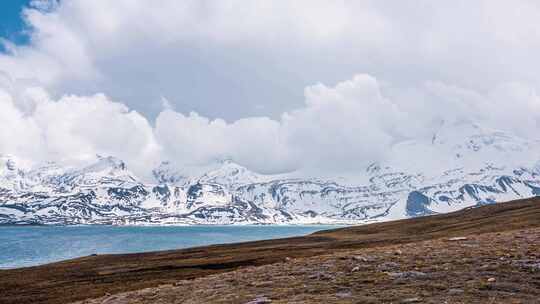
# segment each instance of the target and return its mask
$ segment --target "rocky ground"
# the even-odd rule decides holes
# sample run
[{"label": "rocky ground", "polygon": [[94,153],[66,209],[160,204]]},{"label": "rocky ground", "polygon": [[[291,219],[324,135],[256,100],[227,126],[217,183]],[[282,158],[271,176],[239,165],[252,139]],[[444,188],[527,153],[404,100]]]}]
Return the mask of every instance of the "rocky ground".
[{"label": "rocky ground", "polygon": [[243,267],[232,271],[189,280],[180,280],[172,284],[112,295],[80,302],[86,304],[165,303],[326,303],[540,303],[540,227],[493,233],[488,233],[463,237],[448,237],[426,241],[380,247],[338,251],[331,254],[309,257],[285,258],[280,262],[268,265]]}]

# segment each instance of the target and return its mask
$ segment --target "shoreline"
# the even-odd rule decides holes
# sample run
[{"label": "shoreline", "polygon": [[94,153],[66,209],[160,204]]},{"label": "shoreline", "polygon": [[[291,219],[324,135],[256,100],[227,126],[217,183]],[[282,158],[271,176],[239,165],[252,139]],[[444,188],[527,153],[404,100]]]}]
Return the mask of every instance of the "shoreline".
[{"label": "shoreline", "polygon": [[347,223],[310,223],[304,224],[300,223],[296,224],[292,223],[277,224],[271,223],[267,224],[263,223],[257,224],[163,224],[125,225],[103,224],[69,224],[65,225],[51,224],[0,224],[0,228],[5,227],[78,227],[240,227],[244,226],[259,227],[291,227],[304,226],[308,227],[327,226],[353,226],[370,224],[376,222],[349,222]]},{"label": "shoreline", "polygon": [[[132,254],[187,249],[197,247],[229,244],[261,240],[272,240],[293,237],[305,236],[318,231],[349,227],[344,225],[223,225],[160,226],[120,226],[98,225],[79,225],[71,226],[0,226],[0,233],[16,233],[20,231],[20,235],[32,236],[32,240],[38,235],[42,235],[51,241],[40,243],[38,248],[43,248],[58,243],[51,240],[63,239],[65,242],[76,241],[78,245],[65,247],[71,251],[79,254],[63,254],[58,250],[47,251],[35,250],[36,254],[26,255],[18,260],[16,254],[4,255],[0,251],[0,270],[12,270],[45,265],[84,257],[111,254]],[[7,249],[10,243],[16,242],[18,252],[28,246],[37,246],[37,244],[27,241],[18,241],[15,237],[11,238],[7,237],[7,245],[0,244],[0,248]],[[109,233],[113,240],[106,247],[96,244],[96,236]],[[168,240],[157,242],[148,239],[155,235],[160,236],[171,236]],[[140,246],[129,246],[125,241],[136,242]],[[143,245],[147,239],[152,245],[147,246]],[[215,233],[223,236],[216,238]],[[8,259],[3,261],[2,257]]]}]

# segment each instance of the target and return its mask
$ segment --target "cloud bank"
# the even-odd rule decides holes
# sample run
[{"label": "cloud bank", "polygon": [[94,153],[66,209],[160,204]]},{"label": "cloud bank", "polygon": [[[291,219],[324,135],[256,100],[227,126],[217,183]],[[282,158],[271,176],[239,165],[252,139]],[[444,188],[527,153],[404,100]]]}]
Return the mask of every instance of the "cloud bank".
[{"label": "cloud bank", "polygon": [[540,85],[540,62],[536,57],[540,50],[540,7],[536,1],[455,1],[450,4],[422,2],[413,5],[391,1],[183,1],[161,0],[159,6],[148,6],[146,1],[73,1],[36,1],[22,12],[31,38],[29,45],[14,45],[4,40],[7,53],[0,54],[0,153],[8,153],[34,160],[54,160],[70,164],[94,159],[95,154],[112,155],[122,158],[139,174],[145,174],[161,160],[170,160],[180,164],[201,164],[217,158],[230,158],[256,171],[274,173],[309,168],[328,173],[355,171],[374,161],[383,159],[390,146],[399,141],[430,135],[441,121],[472,121],[530,138],[539,138],[540,98],[537,92]]},{"label": "cloud bank", "polygon": [[313,169],[335,174],[363,169],[370,162],[383,160],[392,145],[406,139],[431,136],[442,119],[452,122],[476,122],[488,127],[505,130],[530,138],[537,138],[540,113],[540,97],[530,88],[509,84],[497,88],[485,95],[472,91],[439,83],[427,83],[400,93],[401,98],[392,98],[385,95],[378,80],[368,74],[359,74],[332,87],[318,84],[305,88],[305,106],[283,114],[277,120],[266,117],[251,117],[228,122],[222,119],[210,119],[193,112],[186,114],[165,107],[152,125],[144,116],[121,103],[112,101],[104,95],[82,96],[66,95],[55,101],[41,88],[17,88],[13,86],[0,89],[0,118],[4,127],[0,130],[0,151],[35,160],[53,160],[70,164],[94,160],[96,154],[113,155],[124,159],[139,174],[145,175],[162,160],[169,160],[181,165],[201,165],[217,159],[229,158],[258,172],[277,173],[301,169]]},{"label": "cloud bank", "polygon": [[303,106],[302,88],[317,82],[336,84],[358,73],[368,73],[402,88],[429,81],[441,82],[484,92],[508,82],[518,82],[536,88],[540,87],[540,63],[535,56],[540,50],[540,4],[533,0],[500,1],[478,0],[460,0],[449,3],[397,3],[393,1],[333,1],[329,0],[263,1],[162,0],[159,6],[136,0],[54,1],[40,0],[22,12],[28,26],[30,45],[7,45],[8,54],[0,54],[0,70],[9,73],[12,78],[35,83],[46,88],[56,99],[65,94],[92,95],[101,91],[154,120],[161,110],[161,97],[165,96],[175,108],[184,113],[195,111],[211,118],[223,118],[230,121],[253,116],[267,116],[277,119],[282,113]]}]

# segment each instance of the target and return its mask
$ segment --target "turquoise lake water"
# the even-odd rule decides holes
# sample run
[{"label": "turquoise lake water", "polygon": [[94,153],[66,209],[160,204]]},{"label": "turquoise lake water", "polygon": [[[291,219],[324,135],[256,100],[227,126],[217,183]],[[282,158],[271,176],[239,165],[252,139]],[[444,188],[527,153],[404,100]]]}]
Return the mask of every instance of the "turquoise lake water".
[{"label": "turquoise lake water", "polygon": [[238,242],[306,235],[316,231],[335,228],[340,226],[330,226],[314,225],[312,226],[171,226],[162,227],[111,226],[0,226],[0,268],[14,268],[38,265],[68,259],[94,254],[142,252],[174,249],[206,245]]}]

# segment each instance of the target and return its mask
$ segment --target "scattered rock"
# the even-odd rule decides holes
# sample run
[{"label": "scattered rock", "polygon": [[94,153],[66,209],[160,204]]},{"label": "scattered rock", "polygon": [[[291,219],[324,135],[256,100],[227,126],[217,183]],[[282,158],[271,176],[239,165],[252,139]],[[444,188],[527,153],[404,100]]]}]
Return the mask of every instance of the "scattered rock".
[{"label": "scattered rock", "polygon": [[322,264],[321,267],[324,268],[329,269],[334,267],[336,265],[332,263],[324,263],[326,264]]},{"label": "scattered rock", "polygon": [[489,270],[493,268],[492,265],[488,264],[485,264],[479,267],[481,268],[479,269],[484,270]]},{"label": "scattered rock", "polygon": [[334,276],[331,275],[326,273],[320,272],[313,274],[308,277],[308,279],[325,280],[330,280],[334,279]]},{"label": "scattered rock", "polygon": [[496,280],[496,278],[492,277],[490,278],[489,279],[488,277],[487,282],[495,282]]},{"label": "scattered rock", "polygon": [[375,258],[371,256],[353,256],[352,259],[356,261],[365,262],[371,262],[375,261]]},{"label": "scattered rock", "polygon": [[262,304],[271,303],[272,301],[266,297],[259,297],[255,299],[244,304]]},{"label": "scattered rock", "polygon": [[526,270],[528,270],[532,272],[540,272],[540,260],[526,259],[522,259],[524,260],[517,260],[512,262],[514,265]]},{"label": "scattered rock", "polygon": [[118,295],[120,296],[111,296],[105,299],[100,303],[102,304],[129,304],[130,302],[129,298],[127,298],[124,296]]},{"label": "scattered rock", "polygon": [[414,298],[408,298],[404,299],[399,303],[417,303],[421,302],[421,299],[416,297]]},{"label": "scattered rock", "polygon": [[399,268],[399,264],[394,262],[386,262],[379,265],[378,264],[378,269],[382,271],[386,271],[393,270],[397,268]]},{"label": "scattered rock", "polygon": [[352,296],[351,292],[347,291],[342,291],[344,292],[340,292],[336,293],[336,297],[341,298],[348,298]]},{"label": "scattered rock", "polygon": [[448,241],[459,241],[468,240],[468,238],[466,237],[451,237],[453,238],[449,238]]},{"label": "scattered rock", "polygon": [[426,278],[428,275],[426,273],[418,271],[407,271],[405,272],[390,272],[386,273],[391,277],[396,278],[412,278],[417,279]]},{"label": "scattered rock", "polygon": [[360,271],[360,267],[358,266],[354,266],[356,267],[352,268],[351,272],[355,272]]},{"label": "scattered rock", "polygon": [[104,299],[102,303],[103,304],[111,304],[115,302],[116,298],[117,297],[108,297]]},{"label": "scattered rock", "polygon": [[248,284],[249,285],[255,287],[266,287],[274,285],[274,282],[272,281],[256,281]]},{"label": "scattered rock", "polygon": [[465,293],[463,289],[453,288],[451,289],[449,289],[448,292],[449,295],[457,295]]},{"label": "scattered rock", "polygon": [[398,249],[398,251],[397,249],[394,253],[394,255],[402,255],[402,251]]}]

